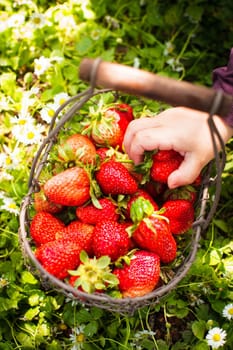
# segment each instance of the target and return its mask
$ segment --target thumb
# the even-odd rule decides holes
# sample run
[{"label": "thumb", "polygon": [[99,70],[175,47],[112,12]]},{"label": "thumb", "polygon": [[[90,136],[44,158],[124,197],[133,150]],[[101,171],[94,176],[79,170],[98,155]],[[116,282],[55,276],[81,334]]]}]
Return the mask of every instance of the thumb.
[{"label": "thumb", "polygon": [[171,189],[182,186],[190,184],[192,184],[201,172],[201,166],[200,164],[191,153],[189,154],[186,153],[184,159],[179,168],[170,174],[168,178],[168,187]]}]

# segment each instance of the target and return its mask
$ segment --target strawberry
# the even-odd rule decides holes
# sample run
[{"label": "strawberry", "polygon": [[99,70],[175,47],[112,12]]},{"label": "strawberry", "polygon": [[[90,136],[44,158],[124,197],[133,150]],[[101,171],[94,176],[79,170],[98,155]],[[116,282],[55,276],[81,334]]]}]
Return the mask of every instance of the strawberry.
[{"label": "strawberry", "polygon": [[68,239],[68,238],[74,241],[75,242],[79,243],[80,247],[84,250],[90,255],[92,255],[92,240],[93,236],[94,226],[89,224],[84,223],[77,220],[75,220],[71,222],[62,230],[58,231],[56,235],[56,239],[65,238],[63,239]]},{"label": "strawberry", "polygon": [[104,194],[109,195],[109,194],[113,195],[124,194],[132,194],[136,192],[138,187],[137,182],[125,167],[122,163],[112,160],[108,160],[110,161],[105,162],[100,165],[100,169],[96,173],[96,179],[100,187]]},{"label": "strawberry", "polygon": [[84,291],[88,293],[98,292],[100,293],[107,289],[115,287],[119,283],[117,277],[112,273],[110,268],[111,262],[110,258],[107,256],[102,256],[97,259],[95,256],[93,258],[89,258],[86,252],[82,250],[80,257],[81,262],[76,271],[69,271],[70,276],[69,282],[74,287]]},{"label": "strawberry", "polygon": [[70,136],[60,145],[58,147],[58,155],[60,159],[65,161],[68,162],[72,161],[77,162],[81,162],[85,164],[88,163],[95,163],[96,151],[95,145],[93,143],[88,137],[88,136],[80,134],[77,133]]},{"label": "strawberry", "polygon": [[90,133],[91,137],[97,145],[106,146],[119,147],[119,149],[122,149],[122,145],[125,132],[128,125],[132,117],[131,112],[127,111],[126,104],[123,108],[118,104],[115,104],[103,107],[100,107],[98,111],[91,113],[91,120],[89,124],[85,130]]},{"label": "strawberry", "polygon": [[117,277],[119,281],[119,288],[121,292],[123,297],[128,297],[132,298],[137,297],[142,297],[148,293],[152,292],[157,285],[160,277],[160,259],[158,255],[154,253],[142,250],[137,250],[130,259],[130,263],[128,264],[124,262],[122,267],[117,267],[113,269],[113,272]]},{"label": "strawberry", "polygon": [[37,213],[38,212],[45,211],[50,213],[53,214],[59,213],[62,209],[63,208],[62,205],[55,203],[52,202],[44,195],[43,186],[39,192],[35,192],[34,197],[34,207]]},{"label": "strawberry", "polygon": [[177,247],[176,242],[172,234],[170,229],[169,224],[162,215],[153,214],[147,218],[145,218],[140,222],[138,226],[134,232],[132,237],[138,247],[155,253],[159,255],[161,262],[166,263],[170,263],[175,259],[177,251]]},{"label": "strawberry", "polygon": [[141,197],[150,201],[151,205],[152,204],[155,211],[159,209],[158,205],[157,204],[147,191],[146,191],[142,189],[138,189],[133,195],[131,195],[127,204],[126,213],[127,217],[130,217],[130,211],[131,207],[135,200],[139,197]]},{"label": "strawberry", "polygon": [[166,201],[168,200],[183,199],[190,201],[193,205],[194,204],[197,198],[197,189],[191,185],[185,185],[187,186],[183,186],[173,189],[168,189],[164,192],[163,196],[163,200]]},{"label": "strawberry", "polygon": [[87,172],[82,168],[77,166],[65,170],[52,177],[45,183],[44,188],[45,195],[49,198],[49,200],[62,205],[67,206],[76,206],[83,205],[86,201],[90,199],[90,181]]},{"label": "strawberry", "polygon": [[30,234],[34,241],[37,246],[52,241],[56,239],[56,233],[59,231],[64,229],[65,225],[62,221],[57,218],[50,213],[41,211],[41,212],[36,213],[32,219],[30,226]]},{"label": "strawberry", "polygon": [[133,120],[134,118],[133,112],[133,108],[128,104],[124,103],[117,103],[119,104],[115,104],[114,107],[110,107],[109,110],[112,110],[117,111],[120,116],[126,118],[129,122]]},{"label": "strawberry", "polygon": [[51,242],[46,243],[37,248],[35,252],[35,256],[47,272],[48,272],[59,279],[65,279],[68,275],[68,270],[73,270],[77,268],[80,262],[80,254],[81,250],[79,243],[70,239],[65,238],[61,238]]},{"label": "strawberry", "polygon": [[170,200],[166,201],[163,205],[163,209],[165,209],[163,215],[169,219],[171,231],[174,235],[182,234],[184,233],[191,228],[194,221],[195,215],[195,213],[193,205],[189,200],[182,199],[178,199],[176,200]]},{"label": "strawberry", "polygon": [[98,149],[97,147],[96,153],[99,157],[100,161],[100,163],[107,159],[108,155],[107,156],[109,149],[108,147],[99,147]]},{"label": "strawberry", "polygon": [[163,195],[163,194],[167,189],[167,185],[164,183],[154,181],[150,179],[149,181],[144,184],[143,188],[146,192],[150,194],[151,197],[157,199],[155,200],[159,200]]},{"label": "strawberry", "polygon": [[97,223],[94,230],[93,237],[93,251],[95,256],[98,257],[105,255],[109,256],[113,262],[123,255],[127,254],[128,251],[131,245],[131,241],[129,236],[126,231],[127,225],[122,223],[119,223],[113,220],[106,219]]},{"label": "strawberry", "polygon": [[132,220],[135,224],[127,231],[130,231],[133,240],[139,248],[153,252],[159,255],[161,262],[165,263],[169,263],[173,261],[176,257],[177,247],[176,242],[171,232],[168,219],[160,214],[160,211],[154,211],[153,205],[147,200],[139,196],[134,202],[131,207],[130,215]]},{"label": "strawberry", "polygon": [[153,162],[150,171],[150,175],[152,180],[163,183],[167,184],[167,180],[169,175],[174,171],[178,169],[184,158],[181,154],[173,150],[158,150],[152,157]]},{"label": "strawberry", "polygon": [[116,205],[108,198],[102,198],[98,200],[101,207],[102,208],[96,208],[92,203],[85,206],[81,206],[76,208],[76,214],[79,220],[80,220],[85,223],[95,225],[100,221],[105,219],[107,218],[112,220],[117,221],[119,217],[119,215],[116,211]]}]

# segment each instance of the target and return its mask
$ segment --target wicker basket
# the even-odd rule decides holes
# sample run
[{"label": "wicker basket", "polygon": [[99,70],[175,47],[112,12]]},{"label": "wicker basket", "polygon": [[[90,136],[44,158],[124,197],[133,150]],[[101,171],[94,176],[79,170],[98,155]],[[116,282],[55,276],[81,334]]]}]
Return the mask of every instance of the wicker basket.
[{"label": "wicker basket", "polygon": [[[31,211],[34,201],[34,193],[39,191],[39,178],[44,165],[48,162],[48,158],[51,150],[56,143],[59,132],[68,125],[69,120],[79,113],[85,104],[90,101],[99,94],[109,92],[109,90],[96,90],[92,87],[82,93],[75,96],[70,99],[57,110],[51,124],[48,135],[44,140],[35,156],[32,164],[28,187],[28,192],[22,202],[20,216],[20,225],[19,236],[26,265],[30,271],[41,279],[43,288],[51,288],[63,293],[68,297],[79,302],[89,306],[96,306],[105,309],[123,314],[133,314],[136,309],[149,305],[156,304],[174,288],[185,277],[191,266],[196,256],[198,250],[200,237],[202,233],[207,227],[215,211],[221,190],[221,173],[224,166],[224,156],[219,155],[216,151],[216,162],[210,163],[206,169],[200,189],[197,205],[197,216],[193,226],[192,234],[186,247],[183,259],[177,267],[173,271],[173,276],[168,282],[161,285],[152,292],[142,297],[116,299],[102,293],[87,294],[74,288],[68,284],[56,278],[47,272],[35,257],[33,250],[33,242],[31,238],[29,229],[31,220]],[[218,101],[214,101],[213,109],[210,112],[210,131],[213,136],[216,132],[213,122],[212,116],[217,109]],[[61,112],[66,108],[66,111],[60,119],[58,117]],[[211,202],[211,197],[215,197],[215,201]],[[215,196],[209,194],[210,189]],[[214,146],[216,150],[216,140]],[[213,142],[216,138],[217,137],[213,137]]]}]

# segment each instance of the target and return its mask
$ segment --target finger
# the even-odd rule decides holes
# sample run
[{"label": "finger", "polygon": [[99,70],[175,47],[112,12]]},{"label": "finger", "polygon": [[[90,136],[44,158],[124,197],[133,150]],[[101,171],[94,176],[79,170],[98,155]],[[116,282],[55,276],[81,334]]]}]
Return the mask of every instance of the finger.
[{"label": "finger", "polygon": [[138,132],[142,131],[145,129],[149,129],[152,127],[154,127],[159,126],[159,122],[155,119],[157,119],[157,117],[151,118],[147,117],[143,118],[142,118],[131,121],[127,128],[125,133],[124,138],[123,144],[127,154],[133,141]]},{"label": "finger", "polygon": [[172,138],[171,135],[172,131],[165,129],[163,130],[154,128],[147,129],[141,130],[134,134],[133,138],[131,139],[131,143],[129,144],[127,152],[129,156],[134,162],[135,164],[139,164],[143,160],[143,156],[145,151],[152,151],[156,149],[166,150],[174,148],[171,142]]},{"label": "finger", "polygon": [[192,153],[186,153],[183,161],[178,169],[171,173],[169,177],[168,178],[168,188],[173,189],[177,187],[188,185],[193,183],[200,173],[204,165],[201,164]]}]

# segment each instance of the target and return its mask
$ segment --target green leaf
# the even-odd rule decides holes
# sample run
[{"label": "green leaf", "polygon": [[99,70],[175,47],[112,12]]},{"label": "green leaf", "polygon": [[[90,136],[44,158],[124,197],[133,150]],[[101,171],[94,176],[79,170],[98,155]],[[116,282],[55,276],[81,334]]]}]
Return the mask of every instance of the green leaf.
[{"label": "green leaf", "polygon": [[80,309],[77,314],[77,319],[79,323],[83,323],[90,322],[92,320],[92,316],[89,310],[82,308],[84,309]]},{"label": "green leaf", "polygon": [[202,320],[198,321],[194,321],[192,324],[192,331],[195,336],[199,339],[202,340],[204,337],[206,330],[206,322]]},{"label": "green leaf", "polygon": [[210,258],[209,265],[214,266],[214,265],[218,265],[221,262],[222,256],[221,252],[218,250],[212,250],[210,253]]},{"label": "green leaf", "polygon": [[91,337],[95,334],[97,333],[98,329],[98,322],[94,320],[92,321],[85,326],[84,330],[84,334],[89,337]]},{"label": "green leaf", "polygon": [[193,350],[209,350],[209,346],[206,341],[201,341],[199,342],[193,346]]},{"label": "green leaf", "polygon": [[223,231],[223,232],[228,233],[229,229],[227,224],[226,221],[219,219],[213,219],[213,224]]},{"label": "green leaf", "polygon": [[75,48],[77,50],[78,54],[82,56],[83,55],[87,53],[91,48],[93,44],[93,41],[88,37],[84,37],[82,38],[76,43]]},{"label": "green leaf", "polygon": [[21,276],[21,280],[23,284],[28,284],[26,283],[34,285],[38,283],[37,279],[28,271],[23,271]]},{"label": "green leaf", "polygon": [[40,311],[40,307],[38,306],[34,308],[30,308],[24,315],[24,318],[27,320],[31,320],[36,317],[39,313]]}]

